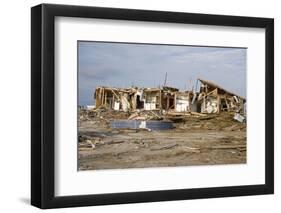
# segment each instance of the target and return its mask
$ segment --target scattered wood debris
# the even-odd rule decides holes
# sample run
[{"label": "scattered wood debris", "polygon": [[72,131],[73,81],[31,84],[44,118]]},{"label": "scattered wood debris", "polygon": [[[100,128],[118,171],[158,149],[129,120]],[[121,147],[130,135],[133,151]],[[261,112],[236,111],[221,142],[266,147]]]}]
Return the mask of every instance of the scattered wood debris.
[{"label": "scattered wood debris", "polygon": [[145,110],[139,110],[131,114],[128,118],[128,120],[161,120],[163,119],[161,115],[160,116],[159,111],[155,111],[155,112],[152,110],[147,111]]},{"label": "scattered wood debris", "polygon": [[208,147],[205,148],[214,149],[246,149],[246,145],[244,144],[242,145],[219,145]]},{"label": "scattered wood debris", "polygon": [[200,153],[200,148],[196,148],[192,147],[182,146],[181,149],[187,152],[198,153]]},{"label": "scattered wood debris", "polygon": [[175,147],[179,145],[175,143],[176,144],[170,144],[163,146],[154,147],[150,148],[151,151],[155,151],[159,150],[170,149]]}]

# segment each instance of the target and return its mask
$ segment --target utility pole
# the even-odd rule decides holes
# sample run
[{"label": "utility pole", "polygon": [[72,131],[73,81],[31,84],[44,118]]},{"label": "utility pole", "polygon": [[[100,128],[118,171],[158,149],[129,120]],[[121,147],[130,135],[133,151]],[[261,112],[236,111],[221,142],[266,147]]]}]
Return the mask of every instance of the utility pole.
[{"label": "utility pole", "polygon": [[167,80],[167,71],[165,75],[164,86],[166,86]]}]

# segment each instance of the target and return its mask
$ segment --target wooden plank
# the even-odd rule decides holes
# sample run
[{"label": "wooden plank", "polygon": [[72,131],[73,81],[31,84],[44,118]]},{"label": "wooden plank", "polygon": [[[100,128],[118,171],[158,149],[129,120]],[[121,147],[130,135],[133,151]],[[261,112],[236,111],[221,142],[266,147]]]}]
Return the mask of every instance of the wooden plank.
[{"label": "wooden plank", "polygon": [[219,145],[215,146],[209,147],[211,149],[233,149],[246,148],[246,145]]},{"label": "wooden plank", "polygon": [[149,150],[154,151],[161,150],[170,149],[175,147],[179,145],[177,144],[169,144],[169,145],[158,147],[153,147]]},{"label": "wooden plank", "polygon": [[115,95],[117,99],[121,102],[120,98],[119,97],[114,91],[113,89],[109,88],[114,95]]},{"label": "wooden plank", "polygon": [[102,101],[101,105],[103,105],[104,99],[104,88],[102,88],[102,99],[101,103]]},{"label": "wooden plank", "polygon": [[161,111],[160,111],[162,114],[162,93],[160,88],[159,92],[159,96],[160,108]]},{"label": "wooden plank", "polygon": [[105,92],[105,101],[104,105],[107,106],[107,92]]},{"label": "wooden plank", "polygon": [[218,108],[217,113],[220,113],[220,104],[221,106],[220,100],[220,96],[217,96],[217,110]]}]

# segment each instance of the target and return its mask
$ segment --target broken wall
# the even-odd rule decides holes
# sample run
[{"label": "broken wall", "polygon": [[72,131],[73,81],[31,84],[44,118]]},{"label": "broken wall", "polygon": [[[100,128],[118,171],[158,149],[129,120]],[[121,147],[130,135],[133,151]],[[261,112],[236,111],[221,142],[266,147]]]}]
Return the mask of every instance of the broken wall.
[{"label": "broken wall", "polygon": [[126,93],[122,93],[120,94],[121,96],[121,104],[122,110],[126,112],[130,110],[131,106],[129,100],[129,95]]},{"label": "broken wall", "polygon": [[153,93],[146,93],[144,103],[144,109],[147,110],[154,110],[156,109],[157,99],[157,95],[154,91]]},{"label": "broken wall", "polygon": [[187,95],[176,95],[175,102],[175,111],[178,112],[182,112],[189,111],[190,109],[190,103],[189,96]]}]

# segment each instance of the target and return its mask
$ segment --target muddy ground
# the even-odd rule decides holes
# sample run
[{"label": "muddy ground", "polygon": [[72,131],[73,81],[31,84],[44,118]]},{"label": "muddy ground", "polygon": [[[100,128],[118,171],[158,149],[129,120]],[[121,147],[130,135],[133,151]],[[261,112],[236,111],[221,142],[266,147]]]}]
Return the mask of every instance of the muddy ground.
[{"label": "muddy ground", "polygon": [[79,121],[78,160],[79,170],[108,169],[133,168],[154,167],[180,166],[199,165],[230,164],[237,164],[246,163],[246,124],[233,120],[233,113],[222,113],[218,115],[197,116],[189,115],[176,120],[174,124],[175,129],[156,131],[125,129],[113,129],[109,128],[109,122],[114,119],[125,119],[129,117],[130,113],[102,110],[95,112],[87,112],[80,113]]}]

